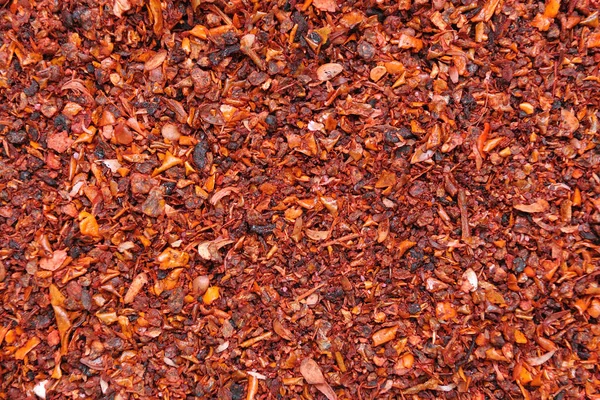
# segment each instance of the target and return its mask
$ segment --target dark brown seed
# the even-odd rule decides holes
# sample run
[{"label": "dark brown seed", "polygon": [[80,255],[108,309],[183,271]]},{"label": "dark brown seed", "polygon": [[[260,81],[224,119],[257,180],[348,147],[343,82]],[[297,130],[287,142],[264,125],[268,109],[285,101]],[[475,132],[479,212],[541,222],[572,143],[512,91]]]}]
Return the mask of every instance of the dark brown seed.
[{"label": "dark brown seed", "polygon": [[375,55],[376,51],[374,46],[369,43],[365,41],[360,41],[357,46],[357,51],[359,55],[363,58],[367,60],[372,60]]},{"label": "dark brown seed", "polygon": [[202,170],[206,166],[207,160],[207,155],[208,149],[205,142],[202,141],[195,145],[192,156],[194,163],[198,168]]},{"label": "dark brown seed", "polygon": [[24,144],[27,140],[28,136],[26,131],[22,130],[17,130],[19,131],[9,131],[6,137],[8,142],[15,145],[20,145]]}]

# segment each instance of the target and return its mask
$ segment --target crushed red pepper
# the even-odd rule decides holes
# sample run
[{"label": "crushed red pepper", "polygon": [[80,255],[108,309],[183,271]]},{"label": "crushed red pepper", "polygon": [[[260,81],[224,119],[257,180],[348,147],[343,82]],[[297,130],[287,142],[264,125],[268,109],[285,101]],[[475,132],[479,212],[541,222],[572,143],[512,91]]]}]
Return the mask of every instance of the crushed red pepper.
[{"label": "crushed red pepper", "polygon": [[0,399],[59,398],[377,399],[494,398],[557,399],[600,398],[598,360],[600,340],[600,135],[600,25],[598,0],[561,1],[333,0],[224,1],[112,0],[105,2],[0,0]]}]

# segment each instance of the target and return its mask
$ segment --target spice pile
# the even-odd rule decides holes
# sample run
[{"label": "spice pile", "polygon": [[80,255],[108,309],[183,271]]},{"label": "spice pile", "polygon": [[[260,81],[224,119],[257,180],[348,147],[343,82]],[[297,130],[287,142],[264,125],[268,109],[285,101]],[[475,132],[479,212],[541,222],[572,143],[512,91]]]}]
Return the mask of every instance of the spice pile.
[{"label": "spice pile", "polygon": [[58,1],[0,0],[0,399],[46,398],[285,399],[487,398],[572,399],[600,397],[598,358],[600,339],[600,135],[600,25],[597,0],[500,1],[390,0],[374,1],[162,1],[158,0]]}]

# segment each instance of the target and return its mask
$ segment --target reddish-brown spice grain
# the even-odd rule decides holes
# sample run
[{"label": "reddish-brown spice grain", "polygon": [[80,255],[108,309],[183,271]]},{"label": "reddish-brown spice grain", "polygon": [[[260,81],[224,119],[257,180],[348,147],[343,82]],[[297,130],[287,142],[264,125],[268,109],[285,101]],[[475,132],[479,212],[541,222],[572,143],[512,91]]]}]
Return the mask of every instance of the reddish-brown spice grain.
[{"label": "reddish-brown spice grain", "polygon": [[46,398],[181,399],[397,399],[477,398],[574,399],[599,398],[600,290],[600,146],[599,123],[600,5],[597,0],[561,1],[372,1],[296,0],[250,1],[110,0],[103,2],[0,0],[0,399]]}]

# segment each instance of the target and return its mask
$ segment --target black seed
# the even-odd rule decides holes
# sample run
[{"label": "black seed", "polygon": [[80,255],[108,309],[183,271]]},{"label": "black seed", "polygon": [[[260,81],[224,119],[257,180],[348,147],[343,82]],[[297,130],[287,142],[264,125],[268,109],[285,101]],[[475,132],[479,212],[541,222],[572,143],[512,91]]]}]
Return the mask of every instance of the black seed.
[{"label": "black seed", "polygon": [[73,258],[73,259],[77,259],[81,254],[82,253],[82,249],[81,248],[77,246],[73,246],[69,251],[69,256]]},{"label": "black seed", "polygon": [[27,171],[21,171],[19,175],[19,179],[22,181],[27,181],[32,178],[30,177],[32,176],[31,172]]},{"label": "black seed", "polygon": [[27,140],[27,132],[23,130],[18,130],[20,131],[10,131],[6,136],[9,143],[16,145],[20,145],[24,144]]},{"label": "black seed", "polygon": [[33,79],[29,87],[23,90],[26,96],[31,97],[35,95],[38,92],[39,88],[39,84],[34,80]]},{"label": "black seed", "polygon": [[525,260],[523,258],[519,257],[518,257],[514,259],[513,263],[515,270],[515,272],[519,273],[523,272],[526,266]]},{"label": "black seed", "polygon": [[40,178],[43,182],[52,187],[58,187],[58,182],[54,179],[44,175],[42,176],[40,176]]},{"label": "black seed", "polygon": [[224,57],[228,57],[239,52],[240,50],[240,45],[238,44],[234,44],[236,45],[229,46],[225,48],[222,52],[222,56]]},{"label": "black seed", "polygon": [[176,186],[176,183],[174,182],[166,182],[162,184],[165,189],[165,194],[167,195],[171,195]]},{"label": "black seed", "polygon": [[265,121],[268,125],[273,126],[275,126],[277,122],[277,120],[275,116],[271,114],[269,114],[265,119]]},{"label": "black seed", "polygon": [[54,125],[58,130],[65,131],[69,131],[69,128],[70,122],[64,115],[60,114],[55,117],[54,121]]},{"label": "black seed", "polygon": [[399,142],[399,139],[395,131],[394,131],[389,130],[384,133],[384,138],[385,142],[390,144],[394,144]]},{"label": "black seed", "polygon": [[272,232],[276,225],[272,224],[268,224],[266,225],[250,225],[250,231],[256,233],[260,235],[264,235]]},{"label": "black seed", "polygon": [[105,157],[105,152],[103,148],[99,146],[97,146],[94,151],[94,155],[100,159],[104,159]]},{"label": "black seed", "polygon": [[203,169],[206,165],[207,160],[206,159],[206,155],[208,151],[207,146],[207,145],[204,141],[200,141],[194,148],[194,152],[193,150],[192,156],[194,163],[199,169]]},{"label": "black seed", "polygon": [[415,303],[411,304],[410,304],[408,308],[409,313],[413,315],[418,313],[421,311],[421,307],[419,304]]},{"label": "black seed", "polygon": [[316,32],[312,31],[308,36],[308,39],[317,44],[321,43],[322,39],[320,35]]},{"label": "black seed", "polygon": [[417,135],[416,137],[409,128],[405,127],[401,127],[399,130],[400,135],[406,140],[413,139],[417,139]]},{"label": "black seed", "polygon": [[375,54],[375,50],[374,46],[367,42],[363,41],[362,41],[358,43],[357,50],[358,54],[363,58],[369,60],[373,58]]}]

